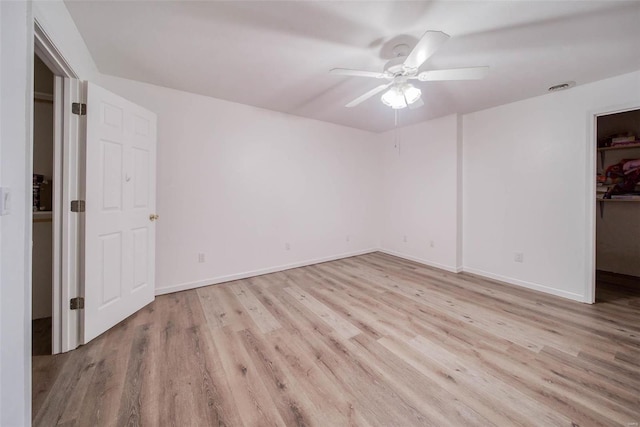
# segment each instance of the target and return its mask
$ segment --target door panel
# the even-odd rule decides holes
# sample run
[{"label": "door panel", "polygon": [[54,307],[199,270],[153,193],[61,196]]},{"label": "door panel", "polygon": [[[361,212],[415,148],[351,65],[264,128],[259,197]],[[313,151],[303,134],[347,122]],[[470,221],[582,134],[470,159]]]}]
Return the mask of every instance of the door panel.
[{"label": "door panel", "polygon": [[84,329],[84,343],[89,341],[154,300],[155,238],[155,222],[150,221],[150,215],[155,213],[155,177],[156,115],[96,85],[89,83],[87,89],[86,189],[84,282],[85,292]]},{"label": "door panel", "polygon": [[137,148],[133,148],[134,156],[134,208],[148,208],[149,194],[149,184],[148,180],[149,172],[149,151]]},{"label": "door panel", "polygon": [[148,267],[149,263],[148,250],[148,245],[149,237],[147,228],[133,229],[133,248],[134,252],[133,261],[133,267],[134,275],[133,290],[135,291],[148,284]]},{"label": "door panel", "polygon": [[122,238],[122,233],[117,232],[100,236],[101,244],[102,242],[101,265],[102,278],[100,276],[99,286],[102,297],[98,306],[99,310],[103,308],[107,305],[116,302],[121,298],[122,290],[122,261],[123,257]]},{"label": "door panel", "polygon": [[100,161],[101,159],[101,181],[100,185],[103,193],[103,198],[102,211],[120,211],[122,207],[122,202],[123,184],[122,180],[123,160],[123,149],[122,144],[104,139],[99,142],[101,146]]}]

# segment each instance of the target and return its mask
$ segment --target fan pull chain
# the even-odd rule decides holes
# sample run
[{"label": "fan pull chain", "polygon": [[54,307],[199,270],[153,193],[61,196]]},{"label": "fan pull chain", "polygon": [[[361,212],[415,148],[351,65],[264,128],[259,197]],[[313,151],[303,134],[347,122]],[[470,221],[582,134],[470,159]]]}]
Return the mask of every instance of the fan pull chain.
[{"label": "fan pull chain", "polygon": [[399,156],[401,152],[400,143],[398,124],[399,120],[399,113],[398,109],[394,109],[394,145],[398,153]]}]

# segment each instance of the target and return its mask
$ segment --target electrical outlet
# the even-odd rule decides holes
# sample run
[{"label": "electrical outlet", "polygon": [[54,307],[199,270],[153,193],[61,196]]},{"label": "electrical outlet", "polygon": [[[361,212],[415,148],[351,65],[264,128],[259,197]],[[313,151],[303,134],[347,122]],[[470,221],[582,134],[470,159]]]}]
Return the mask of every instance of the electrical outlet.
[{"label": "electrical outlet", "polygon": [[405,242],[406,244],[407,240],[407,235],[404,235],[403,238],[403,242]]},{"label": "electrical outlet", "polygon": [[291,248],[290,243],[286,242],[288,243],[285,243],[285,250],[289,251]]},{"label": "electrical outlet", "polygon": [[515,252],[514,255],[514,261],[519,263],[523,263],[524,261],[524,256],[522,252]]},{"label": "electrical outlet", "polygon": [[203,253],[198,253],[198,263],[204,263],[205,261],[205,254]]},{"label": "electrical outlet", "polygon": [[430,247],[433,248],[435,247],[435,244],[433,240],[431,240],[430,243]]}]

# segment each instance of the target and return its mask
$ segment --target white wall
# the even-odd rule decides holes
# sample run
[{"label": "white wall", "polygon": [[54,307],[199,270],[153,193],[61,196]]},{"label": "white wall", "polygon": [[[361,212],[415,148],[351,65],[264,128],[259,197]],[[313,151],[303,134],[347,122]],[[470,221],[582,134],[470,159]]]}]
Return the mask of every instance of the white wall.
[{"label": "white wall", "polygon": [[[373,250],[377,245],[376,223],[371,214],[376,209],[377,181],[377,147],[372,133],[122,79],[104,76],[101,83],[104,87],[157,113],[158,117],[157,184],[157,211],[160,216],[157,226],[156,262],[156,289],[161,293],[224,281],[239,277]],[[206,261],[198,264],[198,253],[204,253]]]},{"label": "white wall", "polygon": [[[0,101],[0,187],[2,184],[2,147],[3,135],[2,131],[3,129],[2,122],[4,121],[4,117],[2,114],[2,105]],[[3,419],[3,412],[2,408],[5,403],[2,394],[3,375],[2,362],[2,354],[0,351],[0,423]],[[3,264],[2,259],[2,237],[0,233],[0,309],[4,310],[4,306],[2,303]],[[2,78],[3,74],[3,65],[4,59],[1,38],[0,41],[0,99],[2,99],[4,82]],[[3,19],[2,6],[0,6],[0,38],[2,35],[1,29],[2,27]],[[0,326],[0,345],[4,346],[2,331]],[[2,313],[0,313],[0,322],[4,322],[4,317],[2,317]],[[0,231],[2,228],[2,217],[0,217]]]},{"label": "white wall", "polygon": [[0,217],[0,250],[2,254],[0,263],[0,426],[21,426],[30,424],[31,399],[30,378],[30,324],[31,320],[30,299],[30,253],[31,225],[30,215],[31,205],[31,165],[30,142],[31,105],[29,89],[32,83],[31,69],[33,60],[32,39],[30,35],[31,8],[28,2],[0,2],[0,95],[0,186],[11,188],[11,214]]},{"label": "white wall", "polygon": [[458,136],[458,115],[444,117],[381,134],[382,166],[381,207],[381,247],[383,251],[451,271],[459,271],[461,267],[458,248],[459,222],[459,159],[461,149]]},{"label": "white wall", "polygon": [[39,23],[51,40],[53,40],[62,57],[69,63],[81,80],[87,80],[96,81],[100,75],[88,49],[73,20],[62,0],[45,0],[43,1],[33,1],[33,17]]},{"label": "white wall", "polygon": [[[592,185],[593,173],[590,119],[596,111],[614,110],[621,106],[640,102],[640,71],[555,93],[465,115],[463,119],[463,188],[464,270],[582,301],[590,301],[588,286],[590,280],[587,262],[593,255],[587,250],[590,237],[588,232],[594,225],[589,222],[595,206],[592,194],[586,195]],[[514,263],[514,252],[524,253],[524,263]]]}]

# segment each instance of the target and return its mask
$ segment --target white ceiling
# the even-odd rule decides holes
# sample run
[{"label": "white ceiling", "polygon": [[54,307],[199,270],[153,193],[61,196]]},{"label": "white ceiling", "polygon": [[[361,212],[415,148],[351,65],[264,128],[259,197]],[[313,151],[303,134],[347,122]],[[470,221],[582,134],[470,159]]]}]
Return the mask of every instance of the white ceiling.
[{"label": "white ceiling", "polygon": [[346,103],[379,84],[380,80],[329,75],[328,70],[338,67],[381,71],[394,45],[401,41],[413,45],[426,30],[442,30],[452,37],[422,66],[420,70],[489,65],[489,77],[482,81],[416,82],[423,91],[424,108],[400,111],[401,126],[457,112],[464,113],[546,93],[548,86],[571,80],[581,84],[640,69],[640,2],[599,1],[437,1],[433,2],[369,1],[338,2],[318,1],[209,1],[201,2],[179,1],[66,1],[67,5],[99,69],[103,73],[278,111],[373,131],[385,131],[394,127],[394,112],[376,96],[351,109],[343,107]]}]

